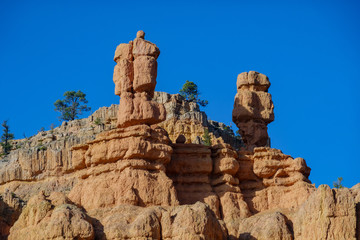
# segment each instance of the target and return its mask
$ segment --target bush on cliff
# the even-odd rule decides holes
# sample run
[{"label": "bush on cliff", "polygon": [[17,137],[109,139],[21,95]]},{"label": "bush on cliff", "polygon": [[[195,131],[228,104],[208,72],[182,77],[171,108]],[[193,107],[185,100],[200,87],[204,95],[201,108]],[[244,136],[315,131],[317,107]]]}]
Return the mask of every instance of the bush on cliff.
[{"label": "bush on cliff", "polygon": [[209,146],[211,146],[211,137],[207,128],[205,128],[204,131],[204,133],[202,137],[203,139],[204,145]]},{"label": "bush on cliff", "polygon": [[335,188],[339,189],[337,188],[343,188],[342,182],[343,178],[342,177],[338,177],[337,181],[335,182],[333,182],[334,189]]}]

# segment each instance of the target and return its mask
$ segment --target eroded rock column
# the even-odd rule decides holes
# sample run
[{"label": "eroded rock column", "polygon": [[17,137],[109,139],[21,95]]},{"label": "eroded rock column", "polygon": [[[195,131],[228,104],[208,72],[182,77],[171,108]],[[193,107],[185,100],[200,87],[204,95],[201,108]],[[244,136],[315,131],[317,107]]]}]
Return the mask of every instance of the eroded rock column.
[{"label": "eroded rock column", "polygon": [[153,97],[156,84],[157,70],[157,59],[160,53],[158,47],[154,44],[143,39],[145,35],[143,31],[139,31],[135,39],[127,44],[120,44],[117,48],[115,52],[114,60],[117,64],[114,69],[113,80],[115,84],[115,94],[121,97],[117,123],[118,127],[126,127],[141,124],[145,124],[149,125],[158,123],[164,121],[166,117],[164,105],[151,100]]},{"label": "eroded rock column", "polygon": [[235,97],[234,107],[232,115],[233,117],[233,122],[238,126],[239,130],[247,149],[251,150],[255,147],[267,146],[269,142],[269,139],[267,131],[267,125],[274,120],[274,114],[273,110],[274,108],[271,96],[267,91],[270,86],[269,78],[263,74],[254,71],[239,73],[237,80],[237,93]]},{"label": "eroded rock column", "polygon": [[174,183],[180,204],[193,204],[200,201],[208,204],[210,208],[218,218],[221,218],[219,207],[219,197],[213,192],[209,177],[212,171],[213,167],[210,148],[206,146],[197,144],[189,144],[177,143],[172,145],[174,150],[171,158],[171,162],[166,166],[167,173]]},{"label": "eroded rock column", "polygon": [[135,39],[127,44],[121,44],[116,48],[114,60],[117,64],[114,69],[115,94],[121,96],[118,114],[117,128],[97,135],[96,139],[86,144],[74,147],[72,162],[77,166],[88,169],[83,181],[76,185],[69,195],[72,201],[82,206],[87,210],[129,204],[137,206],[151,206],[155,205],[168,206],[178,205],[176,193],[172,180],[165,175],[165,165],[170,162],[172,151],[171,143],[166,131],[155,124],[165,120],[166,114],[164,105],[151,100],[154,95],[157,71],[157,58],[160,52],[156,45],[144,39],[144,31],[139,31]]},{"label": "eroded rock column", "polygon": [[232,149],[230,145],[223,143],[219,143],[211,147],[212,153],[213,166],[214,166],[211,177],[211,183],[213,190],[219,198],[221,208],[221,216],[225,223],[230,236],[238,236],[238,230],[239,222],[243,219],[250,216],[250,212],[247,204],[244,200],[243,195],[239,186],[239,180],[236,176],[236,174],[239,169],[239,164],[237,160],[237,153]]}]

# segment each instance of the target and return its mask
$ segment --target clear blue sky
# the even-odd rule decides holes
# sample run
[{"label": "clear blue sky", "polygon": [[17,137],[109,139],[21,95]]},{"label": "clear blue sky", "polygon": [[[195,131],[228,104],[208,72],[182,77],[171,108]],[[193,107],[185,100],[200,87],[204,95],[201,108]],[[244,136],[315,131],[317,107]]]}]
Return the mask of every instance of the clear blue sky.
[{"label": "clear blue sky", "polygon": [[147,39],[157,44],[161,51],[158,61],[158,79],[157,90],[176,94],[186,79],[197,83],[204,99],[210,102],[205,110],[210,119],[230,124],[238,74],[245,71],[254,70],[268,75],[272,84],[269,91],[273,96],[275,108],[275,121],[268,126],[273,146],[294,157],[303,157],[312,169],[310,180],[316,184],[331,184],[342,175],[344,185],[350,187],[360,181],[360,158],[358,152],[360,144],[360,96],[359,92],[360,60],[360,6],[358,1],[220,1],[137,1],[134,5],[127,1],[50,1],[13,1],[1,0],[0,5],[0,121],[9,120],[10,128],[17,138],[34,135],[41,127],[48,129],[52,123],[60,125],[53,104],[65,91],[78,90],[85,92],[93,110],[119,102],[119,98],[114,93],[112,78],[114,63],[112,59],[117,44],[131,41],[139,29],[145,30]]}]

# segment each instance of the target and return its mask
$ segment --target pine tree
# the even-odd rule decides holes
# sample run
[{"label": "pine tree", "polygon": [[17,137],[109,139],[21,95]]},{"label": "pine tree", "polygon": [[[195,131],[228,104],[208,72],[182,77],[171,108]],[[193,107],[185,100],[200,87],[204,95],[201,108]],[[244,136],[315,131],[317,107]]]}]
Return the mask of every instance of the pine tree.
[{"label": "pine tree", "polygon": [[14,139],[14,134],[10,133],[9,126],[7,123],[7,121],[4,121],[2,124],[3,129],[3,133],[1,137],[1,141],[0,144],[2,147],[3,152],[1,153],[4,155],[6,155],[10,153],[12,146],[10,142],[10,140]]},{"label": "pine tree", "polygon": [[179,92],[181,96],[183,96],[186,100],[191,102],[195,102],[204,107],[208,104],[208,101],[206,100],[200,100],[199,97],[200,94],[198,90],[198,86],[193,82],[186,80],[186,81],[182,88]]},{"label": "pine tree", "polygon": [[209,146],[211,146],[211,137],[207,128],[205,128],[204,131],[204,133],[202,137],[204,142],[204,145]]},{"label": "pine tree", "polygon": [[68,91],[64,93],[65,100],[58,100],[54,103],[55,109],[55,111],[57,111],[61,113],[60,120],[64,120],[66,121],[73,120],[75,119],[85,111],[89,111],[92,109],[86,105],[81,105],[89,102],[86,99],[86,94],[82,92],[80,90],[76,92],[74,91]]}]

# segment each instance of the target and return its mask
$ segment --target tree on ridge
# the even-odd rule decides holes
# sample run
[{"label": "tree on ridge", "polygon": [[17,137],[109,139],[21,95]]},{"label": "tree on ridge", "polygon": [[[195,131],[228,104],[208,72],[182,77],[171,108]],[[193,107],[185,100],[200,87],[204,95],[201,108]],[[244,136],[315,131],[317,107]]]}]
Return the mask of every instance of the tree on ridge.
[{"label": "tree on ridge", "polygon": [[186,100],[191,102],[195,102],[204,107],[208,104],[208,101],[206,100],[200,100],[199,98],[200,92],[198,91],[198,87],[194,82],[186,80],[186,81],[182,88],[179,92],[181,96],[183,96]]},{"label": "tree on ridge", "polygon": [[80,90],[76,92],[74,91],[69,91],[65,92],[63,96],[66,98],[62,100],[58,100],[54,103],[55,109],[55,111],[61,112],[61,116],[58,118],[61,120],[67,121],[76,119],[79,115],[83,114],[83,112],[89,111],[92,109],[85,104],[89,102],[85,99],[86,95],[86,94],[82,92]]},{"label": "tree on ridge", "polygon": [[14,139],[14,134],[10,133],[9,126],[7,123],[7,120],[4,120],[2,124],[3,129],[3,133],[1,137],[0,145],[2,146],[2,150],[3,150],[1,155],[6,155],[10,153],[12,146],[10,142],[9,141],[13,139]]}]

